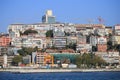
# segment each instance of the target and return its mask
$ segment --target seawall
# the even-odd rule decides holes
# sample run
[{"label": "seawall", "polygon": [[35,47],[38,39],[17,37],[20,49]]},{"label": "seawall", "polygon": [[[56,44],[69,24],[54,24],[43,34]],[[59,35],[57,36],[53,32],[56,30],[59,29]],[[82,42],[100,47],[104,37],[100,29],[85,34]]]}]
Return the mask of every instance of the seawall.
[{"label": "seawall", "polygon": [[96,72],[109,71],[120,71],[120,69],[0,69],[1,72],[7,72],[20,73],[29,73],[42,72]]}]

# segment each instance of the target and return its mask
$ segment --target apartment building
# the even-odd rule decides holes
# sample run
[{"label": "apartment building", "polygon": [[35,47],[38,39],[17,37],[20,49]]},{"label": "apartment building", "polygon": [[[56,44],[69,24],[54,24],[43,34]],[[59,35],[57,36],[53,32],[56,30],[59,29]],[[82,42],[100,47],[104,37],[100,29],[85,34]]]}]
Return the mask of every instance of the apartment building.
[{"label": "apartment building", "polygon": [[4,35],[2,36],[0,36],[0,46],[9,46],[11,41],[11,38],[7,35],[8,36]]},{"label": "apartment building", "polygon": [[114,27],[114,33],[117,37],[118,36],[120,35],[120,24],[116,25]]},{"label": "apartment building", "polygon": [[92,45],[90,44],[77,44],[76,51],[81,53],[85,53],[86,52],[87,53],[92,51]]},{"label": "apartment building", "polygon": [[107,50],[107,38],[105,37],[98,37],[97,40],[97,46],[98,52],[106,52]]},{"label": "apartment building", "polygon": [[36,63],[39,64],[43,65],[50,64],[54,64],[53,60],[54,62],[53,57],[54,56],[49,55],[51,54],[41,52],[37,52],[36,57]]},{"label": "apartment building", "polygon": [[97,44],[97,36],[93,35],[91,35],[90,38],[90,43],[92,46],[96,46]]},{"label": "apartment building", "polygon": [[12,65],[12,58],[13,60],[14,56],[9,56],[5,54],[3,55],[1,55],[0,58],[0,64],[4,66],[2,67],[8,67],[6,66]]},{"label": "apartment building", "polygon": [[86,44],[87,43],[87,39],[86,36],[80,33],[77,33],[77,39],[78,37],[77,44]]},{"label": "apartment building", "polygon": [[33,47],[33,48],[37,46],[38,48],[43,49],[41,48],[46,48],[46,37],[39,37],[32,35],[30,36],[22,36],[18,38],[13,38],[11,44],[16,47],[18,47],[18,48],[23,46],[24,47]]},{"label": "apartment building", "polygon": [[120,36],[118,35],[114,35],[116,36],[112,36],[111,40],[113,44],[113,45],[118,44],[120,44]]},{"label": "apartment building", "polygon": [[105,28],[98,28],[94,30],[94,34],[101,36],[105,36],[109,34],[106,30]]},{"label": "apartment building", "polygon": [[111,52],[96,52],[95,54],[99,56],[104,59],[107,63],[114,64],[119,64],[120,63],[120,59],[119,52],[113,51],[109,51]]},{"label": "apartment building", "polygon": [[54,30],[53,36],[54,34],[53,41],[53,46],[57,48],[65,48],[67,43],[67,38],[65,37],[65,33],[64,32],[60,30],[56,30],[55,32]]}]

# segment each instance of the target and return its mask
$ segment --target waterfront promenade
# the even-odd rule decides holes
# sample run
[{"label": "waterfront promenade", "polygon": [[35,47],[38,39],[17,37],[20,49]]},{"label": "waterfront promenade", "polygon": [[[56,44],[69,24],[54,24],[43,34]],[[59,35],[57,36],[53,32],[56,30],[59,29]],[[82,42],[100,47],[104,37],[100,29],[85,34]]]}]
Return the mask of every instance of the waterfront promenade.
[{"label": "waterfront promenade", "polygon": [[43,72],[96,72],[109,71],[120,71],[120,69],[27,69],[21,68],[13,69],[9,69],[5,68],[7,69],[0,69],[0,72],[7,72],[20,73],[30,73]]}]

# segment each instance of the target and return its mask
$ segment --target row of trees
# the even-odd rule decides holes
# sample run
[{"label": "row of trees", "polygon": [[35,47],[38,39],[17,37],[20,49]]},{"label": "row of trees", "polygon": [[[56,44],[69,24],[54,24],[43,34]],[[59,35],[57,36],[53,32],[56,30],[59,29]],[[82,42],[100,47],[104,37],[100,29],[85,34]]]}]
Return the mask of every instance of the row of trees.
[{"label": "row of trees", "polygon": [[52,55],[54,56],[55,63],[58,63],[55,61],[60,61],[61,65],[63,63],[68,64],[73,63],[71,64],[75,64],[79,67],[77,68],[91,68],[102,67],[108,65],[108,63],[107,63],[100,57],[94,54],[90,53],[83,53],[85,54],[80,54],[76,55],[72,54],[56,54]]},{"label": "row of trees", "polygon": [[24,35],[33,34],[37,34],[39,33],[35,30],[27,29],[29,30],[24,31],[23,34],[20,30],[20,35]]},{"label": "row of trees", "polygon": [[31,55],[33,51],[34,52],[39,50],[38,49],[37,47],[33,48],[30,48],[22,47],[22,49],[18,50],[19,55],[15,56],[13,59],[13,65],[18,65],[19,62],[22,62],[22,57],[27,55]]},{"label": "row of trees", "polygon": [[18,50],[18,53],[22,56],[31,55],[33,51],[34,52],[38,50],[38,47],[33,48],[29,47],[30,48],[22,47],[22,49]]},{"label": "row of trees", "polygon": [[[27,29],[29,30],[24,31],[23,33],[20,31],[19,30],[20,35],[24,35],[33,34],[37,34],[39,33],[35,30]],[[53,37],[53,30],[48,30],[46,33],[46,37]]]},{"label": "row of trees", "polygon": [[83,55],[79,55],[76,57],[76,61],[75,61],[77,66],[80,68],[95,68],[96,66],[103,67],[101,66],[106,66],[107,64],[102,58],[97,56],[94,54],[90,53],[88,54],[84,53]]}]

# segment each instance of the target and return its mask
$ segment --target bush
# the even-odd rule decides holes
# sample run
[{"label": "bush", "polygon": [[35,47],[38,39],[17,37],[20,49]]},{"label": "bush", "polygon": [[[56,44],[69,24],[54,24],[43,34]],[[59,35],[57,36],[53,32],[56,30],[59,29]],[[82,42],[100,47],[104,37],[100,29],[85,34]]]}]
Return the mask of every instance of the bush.
[{"label": "bush", "polygon": [[53,30],[48,30],[46,33],[46,37],[53,37]]},{"label": "bush", "polygon": [[35,30],[29,30],[31,29],[24,31],[24,33],[22,34],[27,35],[33,33],[34,34],[36,34],[39,33]]}]

